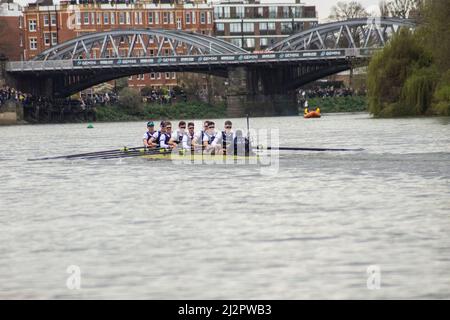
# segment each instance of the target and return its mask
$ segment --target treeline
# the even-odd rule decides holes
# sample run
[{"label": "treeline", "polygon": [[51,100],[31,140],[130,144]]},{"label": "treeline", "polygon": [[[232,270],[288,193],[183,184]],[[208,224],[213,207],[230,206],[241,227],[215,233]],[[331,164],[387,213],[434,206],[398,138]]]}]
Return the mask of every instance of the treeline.
[{"label": "treeline", "polygon": [[369,110],[374,116],[381,117],[432,115],[450,115],[450,2],[446,0],[430,0],[423,3],[419,8],[419,27],[413,32],[406,29],[401,30],[383,50],[375,55],[371,61],[368,70],[368,100]]}]

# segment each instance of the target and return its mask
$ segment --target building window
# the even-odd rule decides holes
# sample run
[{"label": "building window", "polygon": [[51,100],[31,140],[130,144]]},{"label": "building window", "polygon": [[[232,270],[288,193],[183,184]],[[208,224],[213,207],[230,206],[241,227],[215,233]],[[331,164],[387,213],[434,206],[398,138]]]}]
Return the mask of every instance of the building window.
[{"label": "building window", "polygon": [[232,37],[231,42],[232,44],[239,47],[242,47],[242,39],[238,38],[239,39],[233,38]]},{"label": "building window", "polygon": [[258,8],[257,12],[258,10],[257,16],[258,18],[262,18],[264,14],[264,8],[262,7],[258,7]]},{"label": "building window", "polygon": [[216,30],[222,32],[224,31],[224,23],[217,23],[216,26]]},{"label": "building window", "polygon": [[302,9],[304,8],[300,7],[295,7],[294,10],[294,17],[297,18],[301,18],[302,16]]},{"label": "building window", "polygon": [[267,30],[276,30],[276,26],[274,22],[269,22],[271,23],[267,23]]},{"label": "building window", "polygon": [[133,80],[133,76],[129,76],[128,80],[131,80],[129,81]]},{"label": "building window", "polygon": [[171,11],[169,15],[170,19],[170,24],[174,24],[174,16],[172,12]]},{"label": "building window", "polygon": [[224,8],[224,13],[223,17],[226,18],[230,18],[230,7],[224,7],[223,10]]},{"label": "building window", "polygon": [[37,38],[33,37],[34,38],[29,38],[30,46],[30,50],[37,50]]},{"label": "building window", "polygon": [[159,20],[160,16],[159,12],[156,12],[155,15],[155,24],[159,24],[160,18]]},{"label": "building window", "polygon": [[242,28],[241,30],[241,23],[230,23],[230,33],[236,33],[241,32]]},{"label": "building window", "polygon": [[21,15],[19,18],[19,28],[23,28],[23,18]]},{"label": "building window", "polygon": [[126,24],[129,24],[127,25],[131,24],[131,19],[130,12],[126,12]]},{"label": "building window", "polygon": [[212,23],[212,18],[211,13],[209,10],[207,13],[207,23],[210,24]]},{"label": "building window", "polygon": [[240,6],[236,7],[236,18],[244,18],[244,7]]},{"label": "building window", "polygon": [[201,12],[200,15],[200,22],[201,24],[205,24],[206,22],[205,12]]},{"label": "building window", "polygon": [[89,23],[89,13],[85,13],[83,14],[84,20],[84,25],[88,25]]},{"label": "building window", "polygon": [[43,21],[45,22],[43,22],[44,26],[49,26],[49,17],[48,15],[44,15],[43,17]]},{"label": "building window", "polygon": [[188,11],[185,15],[186,24],[190,24],[191,22],[190,16],[191,17],[189,12]]},{"label": "building window", "polygon": [[266,38],[260,38],[260,46],[263,47],[268,46],[268,39]]},{"label": "building window", "polygon": [[165,75],[165,79],[170,79],[170,72],[166,72]]},{"label": "building window", "polygon": [[254,24],[252,23],[243,23],[243,32],[250,33],[250,32],[253,33],[254,31]]},{"label": "building window", "polygon": [[110,16],[110,18],[111,24],[115,24],[115,16],[116,16],[114,12],[112,12]]},{"label": "building window", "polygon": [[142,12],[135,12],[135,24],[142,24]]},{"label": "building window", "polygon": [[125,22],[125,14],[124,12],[120,12],[119,15],[119,24],[124,24]]},{"label": "building window", "polygon": [[192,24],[196,24],[196,12],[192,12]]},{"label": "building window", "polygon": [[176,79],[176,73],[174,72],[172,72],[172,79]]},{"label": "building window", "polygon": [[155,79],[155,73],[150,73],[150,79],[153,80]]},{"label": "building window", "polygon": [[145,79],[145,75],[143,74],[138,74],[137,76],[137,80],[144,80]]},{"label": "building window", "polygon": [[214,18],[217,19],[218,19],[222,17],[222,14],[223,8],[218,6],[215,6],[214,9]]},{"label": "building window", "polygon": [[259,23],[259,29],[260,31],[264,31],[267,30],[267,23]]},{"label": "building window", "polygon": [[103,23],[105,24],[109,24],[109,13],[103,13]]},{"label": "building window", "polygon": [[44,33],[44,45],[46,46],[50,46],[50,34],[48,33]]},{"label": "building window", "polygon": [[36,27],[37,25],[36,20],[29,20],[29,30],[30,32],[34,32],[36,31]]},{"label": "building window", "polygon": [[290,22],[282,22],[281,25],[281,32],[284,34],[288,34],[292,33],[293,29],[292,31],[292,23]]},{"label": "building window", "polygon": [[277,16],[277,7],[275,6],[270,6],[269,9],[269,18],[276,18]]},{"label": "building window", "polygon": [[169,20],[169,16],[168,12],[163,12],[163,24],[168,24]]},{"label": "building window", "polygon": [[57,43],[57,34],[56,32],[52,32],[51,35],[51,40],[52,46],[53,46],[57,45],[58,41]]},{"label": "building window", "polygon": [[[97,15],[97,22],[96,20],[97,25],[100,25],[101,23],[101,13],[98,12]],[[94,24],[94,21],[92,21],[92,24]]]},{"label": "building window", "polygon": [[249,48],[254,48],[255,46],[255,39],[253,38],[247,38],[246,40],[245,38],[246,47]]},{"label": "building window", "polygon": [[51,26],[56,26],[56,14],[51,14],[50,18],[51,17],[50,21],[51,19],[50,23],[51,21]]},{"label": "building window", "polygon": [[157,74],[157,79],[161,79],[161,74],[159,71]]},{"label": "building window", "polygon": [[153,12],[148,12],[148,24],[153,24]]},{"label": "building window", "polygon": [[177,20],[177,29],[181,30],[182,28],[182,23],[181,18],[178,17]]},{"label": "building window", "polygon": [[289,18],[290,16],[290,7],[283,7],[283,18]]}]

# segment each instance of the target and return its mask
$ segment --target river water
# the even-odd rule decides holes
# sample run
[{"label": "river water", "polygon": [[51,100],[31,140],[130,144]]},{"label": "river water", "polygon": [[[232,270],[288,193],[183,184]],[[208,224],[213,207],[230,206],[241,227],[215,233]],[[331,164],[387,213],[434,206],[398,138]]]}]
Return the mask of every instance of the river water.
[{"label": "river water", "polygon": [[[276,170],[265,175],[259,165],[178,165],[169,161],[138,159],[74,161],[61,160],[30,162],[28,158],[93,151],[138,145],[145,130],[145,122],[97,123],[94,129],[87,129],[85,124],[44,125],[0,127],[0,298],[56,299],[60,298],[215,299],[280,299],[341,298],[358,299],[393,298],[450,298],[450,118],[392,119],[372,119],[368,114],[329,114],[320,119],[304,119],[300,117],[251,118],[252,129],[278,128],[281,146],[365,148],[364,152],[280,152]],[[233,119],[234,127],[245,127],[245,119]]]}]

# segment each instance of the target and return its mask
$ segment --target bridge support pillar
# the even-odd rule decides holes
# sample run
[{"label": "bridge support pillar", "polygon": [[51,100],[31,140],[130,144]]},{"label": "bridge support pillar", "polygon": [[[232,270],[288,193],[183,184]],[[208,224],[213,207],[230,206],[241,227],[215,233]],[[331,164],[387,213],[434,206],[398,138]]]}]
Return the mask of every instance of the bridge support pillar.
[{"label": "bridge support pillar", "polygon": [[297,108],[296,104],[295,93],[286,89],[286,83],[290,82],[292,72],[287,67],[270,69],[258,67],[257,68],[245,67],[235,67],[228,70],[228,83],[226,96],[227,98],[227,114],[231,117],[242,117],[248,114],[255,116],[266,116],[289,115],[297,114]]}]

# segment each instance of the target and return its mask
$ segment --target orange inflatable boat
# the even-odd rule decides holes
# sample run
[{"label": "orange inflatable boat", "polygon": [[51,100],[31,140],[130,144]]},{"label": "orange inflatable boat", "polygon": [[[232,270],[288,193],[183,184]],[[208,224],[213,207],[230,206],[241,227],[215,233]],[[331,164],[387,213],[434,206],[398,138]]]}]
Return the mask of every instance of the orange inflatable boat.
[{"label": "orange inflatable boat", "polygon": [[315,108],[317,109],[313,111],[309,111],[308,108],[305,108],[304,113],[304,118],[319,118],[321,117],[320,108]]}]

